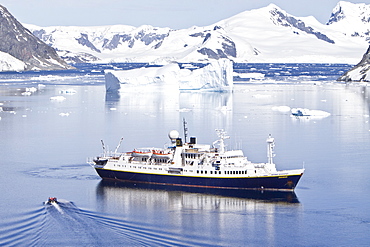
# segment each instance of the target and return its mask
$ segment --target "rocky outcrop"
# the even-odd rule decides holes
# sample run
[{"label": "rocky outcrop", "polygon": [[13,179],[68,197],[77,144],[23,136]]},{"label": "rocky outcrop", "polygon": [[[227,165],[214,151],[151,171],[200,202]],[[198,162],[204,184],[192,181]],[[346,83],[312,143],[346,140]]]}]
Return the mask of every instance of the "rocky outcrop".
[{"label": "rocky outcrop", "polygon": [[337,81],[342,81],[349,82],[353,81],[358,82],[370,82],[370,45],[368,49],[366,52],[363,56],[362,60],[355,66],[350,70],[337,79]]},{"label": "rocky outcrop", "polygon": [[12,16],[6,8],[0,5],[0,51],[9,55],[23,62],[24,62],[24,70],[54,70],[71,69],[72,67],[59,57],[54,49],[38,39]]},{"label": "rocky outcrop", "polygon": [[270,12],[272,17],[272,21],[277,25],[283,26],[286,27],[290,27],[295,28],[305,33],[314,35],[319,39],[332,44],[335,44],[335,42],[324,34],[320,32],[315,30],[311,27],[306,25],[303,21],[296,18],[283,12],[278,8],[273,8]]}]

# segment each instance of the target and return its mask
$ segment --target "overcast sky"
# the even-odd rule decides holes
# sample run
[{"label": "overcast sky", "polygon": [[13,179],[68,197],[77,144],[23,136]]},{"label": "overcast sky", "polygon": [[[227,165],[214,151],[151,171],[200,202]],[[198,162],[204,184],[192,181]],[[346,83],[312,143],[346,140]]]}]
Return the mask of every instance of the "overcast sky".
[{"label": "overcast sky", "polygon": [[[340,1],[336,0],[180,0],[74,0],[29,0],[25,1],[17,0],[2,0],[0,4],[6,7],[21,23],[32,24],[40,26],[53,26],[57,25],[66,26],[94,26],[120,24],[136,26],[146,24],[158,27],[169,27],[173,29],[177,29],[188,28],[192,26],[206,26],[244,11],[264,7],[271,3],[275,4],[289,13],[297,17],[313,16],[319,21],[323,23],[327,22],[334,7]],[[370,4],[370,0],[351,0],[352,3],[363,3]]]}]

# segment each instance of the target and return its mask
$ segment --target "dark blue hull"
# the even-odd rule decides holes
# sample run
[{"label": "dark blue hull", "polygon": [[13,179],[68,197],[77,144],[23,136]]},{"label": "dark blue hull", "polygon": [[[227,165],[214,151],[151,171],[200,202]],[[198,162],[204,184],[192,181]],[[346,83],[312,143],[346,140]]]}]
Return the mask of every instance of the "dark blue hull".
[{"label": "dark blue hull", "polygon": [[160,184],[180,186],[196,187],[219,188],[242,189],[255,189],[278,190],[293,190],[297,184],[302,175],[302,174],[287,176],[277,176],[255,177],[242,177],[228,178],[224,177],[220,178],[214,177],[194,177],[179,175],[163,175],[129,172],[109,170],[95,168],[100,177],[104,179],[110,179],[136,183],[145,183]]}]

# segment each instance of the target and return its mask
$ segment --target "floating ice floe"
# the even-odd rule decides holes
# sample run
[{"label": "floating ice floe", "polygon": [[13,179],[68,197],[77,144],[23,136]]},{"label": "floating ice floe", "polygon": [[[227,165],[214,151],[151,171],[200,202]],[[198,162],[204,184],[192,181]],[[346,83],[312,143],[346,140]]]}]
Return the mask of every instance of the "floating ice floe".
[{"label": "floating ice floe", "polygon": [[188,108],[182,108],[177,111],[182,112],[189,112],[192,110]]},{"label": "floating ice floe", "polygon": [[38,84],[38,89],[41,90],[39,89],[44,89],[46,86],[43,84]]},{"label": "floating ice floe", "polygon": [[24,92],[22,92],[21,95],[26,96],[30,96],[32,93],[28,91]]},{"label": "floating ice floe", "polygon": [[312,110],[305,108],[292,108],[291,111],[292,116],[297,117],[302,117],[317,118],[315,119],[321,118],[325,118],[331,115],[330,113],[320,110]]},{"label": "floating ice floe", "polygon": [[54,97],[50,97],[51,102],[52,101],[56,101],[60,102],[65,100],[67,99],[63,96],[52,96]]},{"label": "floating ice floe", "polygon": [[272,109],[273,111],[286,112],[290,112],[291,110],[292,109],[288,106],[273,106]]},{"label": "floating ice floe", "polygon": [[59,94],[68,94],[72,95],[77,93],[77,91],[73,89],[63,89],[65,90],[61,90],[60,89]]},{"label": "floating ice floe", "polygon": [[232,61],[225,59],[220,59],[212,62],[202,68],[192,70],[184,68],[182,70],[177,63],[170,64],[160,67],[153,67],[128,70],[106,70],[105,73],[106,91],[128,91],[134,89],[142,91],[143,90],[155,90],[162,89],[167,91],[170,90],[195,90],[218,91],[231,91],[233,88],[233,66]]},{"label": "floating ice floe", "polygon": [[29,87],[31,88],[25,88],[25,91],[20,94],[24,96],[29,96],[33,94],[31,93],[35,93],[38,89],[34,87]]},{"label": "floating ice floe", "polygon": [[239,76],[240,78],[247,79],[252,80],[250,81],[257,80],[263,80],[265,78],[265,74],[256,72],[251,72],[253,73],[234,73],[235,76]]},{"label": "floating ice floe", "polygon": [[272,95],[260,94],[255,94],[257,95],[252,95],[253,98],[261,99],[270,98],[271,96]]}]

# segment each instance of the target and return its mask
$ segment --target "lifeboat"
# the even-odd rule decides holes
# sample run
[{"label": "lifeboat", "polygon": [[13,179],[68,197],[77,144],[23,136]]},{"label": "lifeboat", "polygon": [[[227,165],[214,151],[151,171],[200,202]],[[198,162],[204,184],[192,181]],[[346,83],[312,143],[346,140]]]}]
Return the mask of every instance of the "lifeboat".
[{"label": "lifeboat", "polygon": [[152,151],[147,149],[134,149],[136,150],[132,151],[132,156],[137,157],[150,157],[152,155]]},{"label": "lifeboat", "polygon": [[169,150],[153,150],[152,155],[153,158],[160,158],[169,159],[173,157],[173,151]]}]

